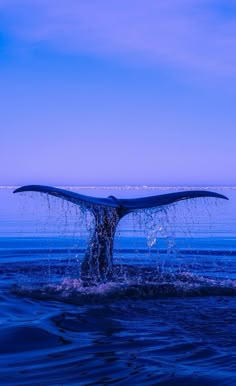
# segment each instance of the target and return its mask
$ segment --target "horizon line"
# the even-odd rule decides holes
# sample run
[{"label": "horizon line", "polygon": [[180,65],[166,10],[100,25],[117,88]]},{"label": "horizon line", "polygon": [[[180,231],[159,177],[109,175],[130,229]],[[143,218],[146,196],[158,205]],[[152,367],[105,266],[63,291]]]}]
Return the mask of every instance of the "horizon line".
[{"label": "horizon line", "polygon": [[[138,188],[147,189],[171,189],[176,188],[174,189],[185,188],[196,188],[213,189],[211,188],[218,189],[236,189],[236,185],[192,185],[188,184],[178,185],[148,185],[144,184],[144,185],[140,184],[130,185],[125,184],[117,185],[68,185],[56,184],[55,187],[64,188],[69,188],[90,189],[116,189],[120,188],[127,189],[134,189]],[[0,189],[14,189],[24,185],[0,185]],[[30,185],[34,185],[36,184],[32,184]]]}]

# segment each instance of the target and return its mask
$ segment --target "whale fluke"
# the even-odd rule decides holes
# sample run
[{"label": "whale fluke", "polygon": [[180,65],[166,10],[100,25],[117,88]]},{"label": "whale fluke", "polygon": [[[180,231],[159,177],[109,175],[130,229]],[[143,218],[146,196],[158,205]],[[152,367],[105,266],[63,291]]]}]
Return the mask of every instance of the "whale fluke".
[{"label": "whale fluke", "polygon": [[108,207],[112,208],[121,209],[129,213],[136,210],[168,205],[178,201],[201,197],[217,197],[215,198],[229,199],[225,196],[214,192],[202,190],[185,191],[152,196],[148,197],[131,199],[119,199],[113,196],[110,196],[106,198],[100,198],[84,195],[67,190],[49,186],[37,185],[26,185],[28,186],[23,186],[15,190],[13,193],[24,192],[28,191],[46,193],[53,196],[58,197],[71,202],[75,204],[84,206],[88,209],[93,211],[97,205],[104,207]]},{"label": "whale fluke", "polygon": [[28,191],[45,193],[71,202],[84,207],[93,213],[95,220],[95,229],[84,257],[81,267],[81,275],[85,278],[94,278],[105,281],[112,277],[113,265],[112,261],[113,247],[113,242],[117,225],[120,219],[124,216],[134,211],[168,205],[179,201],[202,197],[213,197],[229,200],[226,196],[214,192],[202,190],[185,191],[132,199],[119,199],[113,196],[106,198],[98,198],[80,194],[66,190],[49,186],[35,185],[28,185],[16,189],[13,193],[25,192]]}]

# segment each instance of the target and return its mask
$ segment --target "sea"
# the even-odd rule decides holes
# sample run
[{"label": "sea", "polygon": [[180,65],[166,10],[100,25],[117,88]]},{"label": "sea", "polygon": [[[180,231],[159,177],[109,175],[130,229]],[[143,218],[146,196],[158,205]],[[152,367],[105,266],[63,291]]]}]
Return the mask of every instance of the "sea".
[{"label": "sea", "polygon": [[[116,274],[111,281],[85,283],[80,277],[80,266],[94,226],[92,215],[83,208],[46,194],[29,192],[13,194],[15,187],[0,187],[0,385],[35,385],[95,385],[236,386],[236,187],[198,187],[197,189],[210,190],[227,196],[229,200],[208,197],[183,201],[160,208],[138,211],[123,218],[118,226],[115,239],[113,260]],[[197,188],[188,187],[114,186],[106,187],[62,187],[82,194],[98,197],[137,198]]]}]

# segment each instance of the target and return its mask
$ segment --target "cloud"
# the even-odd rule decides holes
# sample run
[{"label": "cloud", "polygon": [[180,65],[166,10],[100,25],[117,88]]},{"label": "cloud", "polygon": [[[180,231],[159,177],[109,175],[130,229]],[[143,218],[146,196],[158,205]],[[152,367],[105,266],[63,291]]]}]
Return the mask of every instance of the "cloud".
[{"label": "cloud", "polygon": [[9,32],[18,39],[28,44],[45,44],[54,49],[70,52],[87,52],[102,56],[118,56],[124,58],[139,58],[147,62],[172,65],[184,68],[223,73],[236,73],[236,9],[229,0],[104,0],[0,0],[0,10]]}]

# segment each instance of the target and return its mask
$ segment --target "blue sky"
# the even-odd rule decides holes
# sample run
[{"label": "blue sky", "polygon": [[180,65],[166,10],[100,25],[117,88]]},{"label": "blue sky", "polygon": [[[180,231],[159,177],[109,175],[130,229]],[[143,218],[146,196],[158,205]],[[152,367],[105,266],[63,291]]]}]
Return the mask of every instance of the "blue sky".
[{"label": "blue sky", "polygon": [[0,147],[0,184],[11,184],[18,185],[34,183],[56,185],[61,184],[90,185],[142,184],[155,185],[235,185],[236,102],[236,5],[232,1],[206,0],[112,0],[50,0],[0,0],[0,85],[1,140]]}]

